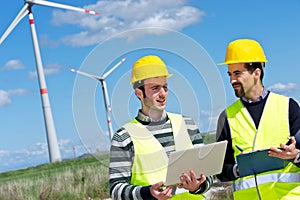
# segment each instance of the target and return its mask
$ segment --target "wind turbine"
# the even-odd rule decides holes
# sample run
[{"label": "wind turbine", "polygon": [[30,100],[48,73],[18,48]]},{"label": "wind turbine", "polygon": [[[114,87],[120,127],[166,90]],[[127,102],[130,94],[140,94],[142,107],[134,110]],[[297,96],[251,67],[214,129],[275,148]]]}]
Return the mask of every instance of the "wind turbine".
[{"label": "wind turbine", "polygon": [[83,72],[74,69],[70,69],[70,71],[95,79],[101,82],[103,94],[105,107],[106,111],[106,115],[107,119],[108,128],[110,136],[110,139],[112,139],[114,132],[112,127],[110,115],[111,111],[111,108],[108,94],[106,85],[105,78],[111,73],[121,64],[127,59],[125,58],[122,59],[122,60],[118,62],[118,63],[102,76],[101,77],[93,75]]},{"label": "wind turbine", "polygon": [[54,123],[52,115],[50,103],[43,69],[42,61],[40,53],[39,45],[37,37],[32,10],[32,6],[36,4],[40,5],[53,7],[76,11],[83,12],[96,15],[98,12],[88,10],[67,5],[45,1],[46,0],[24,0],[25,4],[21,10],[13,21],[4,33],[0,39],[0,44],[2,43],[15,27],[28,13],[34,50],[37,71],[39,82],[40,91],[42,103],[45,125],[46,129],[48,146],[50,161],[52,162],[61,161],[61,157],[58,144],[57,139]]}]

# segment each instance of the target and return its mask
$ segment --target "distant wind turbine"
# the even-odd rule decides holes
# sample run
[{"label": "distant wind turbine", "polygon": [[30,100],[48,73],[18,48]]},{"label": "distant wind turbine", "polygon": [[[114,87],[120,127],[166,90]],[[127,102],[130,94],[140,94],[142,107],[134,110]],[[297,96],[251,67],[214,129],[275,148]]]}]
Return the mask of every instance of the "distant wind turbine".
[{"label": "distant wind turbine", "polygon": [[121,64],[127,59],[125,58],[122,59],[122,60],[118,62],[118,63],[102,76],[101,77],[93,75],[83,72],[74,69],[70,69],[70,71],[95,79],[101,82],[103,94],[105,107],[106,111],[107,122],[108,126],[108,130],[110,135],[110,140],[113,136],[114,132],[112,127],[110,115],[111,111],[111,108],[108,94],[106,85],[105,78],[111,73]]},{"label": "distant wind turbine", "polygon": [[100,13],[97,12],[62,4],[50,2],[43,0],[24,0],[25,4],[21,10],[13,21],[1,37],[0,40],[0,46],[2,43],[15,27],[28,13],[34,50],[37,71],[39,82],[40,91],[42,102],[43,111],[44,117],[47,136],[48,147],[50,160],[52,162],[61,161],[61,157],[58,144],[57,139],[54,123],[52,115],[50,103],[48,95],[48,91],[46,85],[42,62],[37,35],[35,27],[33,14],[31,7],[36,4],[40,5],[53,7],[76,11],[83,12],[96,15]]}]

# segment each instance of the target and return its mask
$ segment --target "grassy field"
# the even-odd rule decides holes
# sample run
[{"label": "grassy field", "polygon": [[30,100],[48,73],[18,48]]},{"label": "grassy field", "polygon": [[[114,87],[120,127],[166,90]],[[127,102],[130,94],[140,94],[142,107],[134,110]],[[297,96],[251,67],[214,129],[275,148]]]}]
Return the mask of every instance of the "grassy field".
[{"label": "grassy field", "polygon": [[108,183],[108,154],[100,154],[102,155],[88,156],[71,160],[67,160],[55,163],[51,163],[29,168],[20,170],[3,173],[0,174],[0,200],[41,199],[49,200],[54,199],[70,199],[74,200],[91,199],[102,199],[109,198]]},{"label": "grassy field", "polygon": [[[102,154],[85,156],[85,157],[54,163],[51,163],[10,172],[0,173],[0,200],[63,200],[88,200],[109,199],[108,181],[108,171],[109,157],[108,153]],[[231,199],[230,189],[228,184],[224,184],[216,183],[216,187],[212,188],[208,199],[213,199],[220,200]],[[206,144],[215,141],[215,135],[208,135],[203,137]]]}]

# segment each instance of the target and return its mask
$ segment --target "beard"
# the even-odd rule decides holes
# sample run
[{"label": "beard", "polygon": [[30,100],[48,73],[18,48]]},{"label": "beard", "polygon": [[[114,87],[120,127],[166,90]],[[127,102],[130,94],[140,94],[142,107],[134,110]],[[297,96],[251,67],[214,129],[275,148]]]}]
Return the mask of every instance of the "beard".
[{"label": "beard", "polygon": [[[240,83],[235,83],[233,84],[232,84],[236,97],[240,97],[238,98],[245,96],[245,92],[242,84]],[[241,86],[239,88],[235,88],[234,86]]]}]

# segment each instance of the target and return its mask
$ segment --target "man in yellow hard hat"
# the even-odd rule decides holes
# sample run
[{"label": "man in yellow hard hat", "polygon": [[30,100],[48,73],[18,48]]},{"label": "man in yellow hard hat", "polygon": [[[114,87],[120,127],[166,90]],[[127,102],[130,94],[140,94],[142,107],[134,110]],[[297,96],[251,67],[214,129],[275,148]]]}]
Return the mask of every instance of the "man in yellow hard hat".
[{"label": "man in yellow hard hat", "polygon": [[[126,124],[116,132],[112,138],[110,156],[110,168],[109,172],[110,176],[110,193],[112,199],[157,199],[161,200],[168,199],[203,199],[202,193],[206,192],[211,186],[212,182],[212,177],[206,177],[203,175],[196,175],[194,171],[183,173],[180,179],[181,183],[174,186],[168,186],[162,189],[163,183],[166,176],[166,169],[169,154],[173,151],[191,148],[202,143],[202,138],[197,126],[191,118],[165,111],[168,95],[168,88],[167,79],[170,75],[164,62],[157,55],[147,55],[137,60],[133,65],[131,83],[133,86],[135,94],[141,103],[141,108],[135,118]],[[174,132],[181,133],[174,136]]]},{"label": "man in yellow hard hat", "polygon": [[[299,152],[300,140],[294,137],[299,138],[300,122],[300,111],[298,103],[292,99],[269,91],[263,86],[264,68],[267,61],[262,47],[257,41],[250,39],[239,39],[230,42],[227,48],[225,62],[220,64],[228,64],[228,73],[230,81],[236,95],[239,99],[231,105],[226,108],[219,116],[217,132],[217,141],[228,140],[227,150],[223,167],[222,173],[216,176],[222,181],[233,181],[233,195],[235,199],[248,200],[260,199],[264,200],[275,199],[284,199],[289,200],[296,199],[300,199],[300,154]],[[236,157],[241,153],[251,152],[262,149],[270,149],[268,155],[292,161],[285,168],[276,170],[272,170],[240,178]],[[290,144],[285,143],[290,139]]]}]

